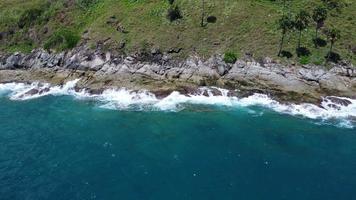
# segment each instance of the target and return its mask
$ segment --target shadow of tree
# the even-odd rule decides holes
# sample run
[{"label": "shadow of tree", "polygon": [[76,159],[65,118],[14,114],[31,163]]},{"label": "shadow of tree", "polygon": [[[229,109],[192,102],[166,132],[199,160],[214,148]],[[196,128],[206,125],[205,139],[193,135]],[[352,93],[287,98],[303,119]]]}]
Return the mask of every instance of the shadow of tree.
[{"label": "shadow of tree", "polygon": [[342,60],[341,59],[341,58],[340,54],[339,54],[335,52],[329,52],[325,57],[328,62],[332,62],[337,63]]},{"label": "shadow of tree", "polygon": [[300,47],[296,49],[297,56],[300,57],[305,56],[309,56],[311,53],[309,49],[305,47]]},{"label": "shadow of tree", "polygon": [[218,18],[214,16],[211,16],[207,17],[207,22],[210,23],[216,23],[217,19]]},{"label": "shadow of tree", "polygon": [[327,45],[327,41],[321,38],[315,38],[317,39],[313,39],[313,41],[316,47],[325,47]]},{"label": "shadow of tree", "polygon": [[287,51],[281,51],[281,56],[280,54],[281,57],[292,58],[293,56],[293,54],[291,52]]}]

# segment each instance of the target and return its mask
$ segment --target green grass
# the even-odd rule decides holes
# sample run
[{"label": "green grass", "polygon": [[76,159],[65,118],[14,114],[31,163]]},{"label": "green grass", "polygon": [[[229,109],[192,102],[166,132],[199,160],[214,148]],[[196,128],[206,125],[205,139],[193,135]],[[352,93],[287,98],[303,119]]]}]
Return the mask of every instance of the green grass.
[{"label": "green grass", "polygon": [[[183,52],[176,56],[183,57],[195,53],[206,58],[216,53],[223,54],[228,50],[238,55],[253,54],[256,59],[267,56],[287,62],[300,61],[295,54],[297,33],[288,34],[285,49],[293,53],[294,57],[288,60],[276,56],[281,35],[277,27],[276,21],[283,14],[282,1],[260,0],[206,0],[206,10],[207,16],[212,15],[218,18],[216,23],[210,23],[204,27],[200,27],[201,4],[199,0],[176,0],[184,18],[173,22],[168,21],[166,16],[169,5],[167,0],[97,0],[92,3],[87,0],[52,0],[52,4],[46,4],[46,0],[0,0],[0,31],[16,30],[16,34],[6,39],[0,50],[5,51],[22,48],[24,41],[32,41],[31,48],[42,47],[60,30],[65,29],[76,35],[82,35],[86,30],[89,46],[94,46],[98,42],[110,38],[105,44],[107,49],[118,50],[119,42],[126,41],[125,49],[119,51],[129,53],[142,49],[142,43],[149,47],[157,47],[163,51],[173,48],[182,48]],[[342,57],[356,63],[356,59],[350,48],[356,46],[356,3],[352,0],[343,0],[350,5],[342,9],[340,14],[333,13],[326,22],[326,26],[334,25],[342,31],[342,38],[337,42],[335,49]],[[311,63],[324,63],[328,47],[315,49],[312,41],[314,34],[314,24],[303,32],[302,44],[310,49],[311,54],[307,60]],[[19,30],[17,24],[21,16],[30,9],[43,9],[43,14],[23,30]],[[319,4],[321,0],[299,0],[292,3],[291,11],[296,12],[302,8],[312,10],[315,5]],[[117,32],[116,27],[106,23],[111,16],[115,16],[117,20],[125,29],[127,33]],[[77,2],[85,2],[84,6],[78,6]],[[29,35],[27,30],[32,30],[35,34]],[[15,48],[18,44],[19,48]]]}]

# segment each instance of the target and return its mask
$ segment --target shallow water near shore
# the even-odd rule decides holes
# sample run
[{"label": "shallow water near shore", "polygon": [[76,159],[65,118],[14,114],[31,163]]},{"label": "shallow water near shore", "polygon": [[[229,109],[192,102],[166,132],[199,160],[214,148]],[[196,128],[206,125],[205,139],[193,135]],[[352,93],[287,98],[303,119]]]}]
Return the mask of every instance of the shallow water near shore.
[{"label": "shallow water near shore", "polygon": [[213,105],[191,104],[187,101],[176,110],[153,110],[147,107],[119,109],[124,105],[121,101],[115,104],[102,103],[99,99],[83,99],[72,96],[48,96],[20,101],[9,97],[5,91],[0,98],[0,199],[297,199],[356,199],[356,193],[356,129],[351,126],[340,126],[340,121],[314,119],[291,115],[258,105],[238,106],[217,103]]}]

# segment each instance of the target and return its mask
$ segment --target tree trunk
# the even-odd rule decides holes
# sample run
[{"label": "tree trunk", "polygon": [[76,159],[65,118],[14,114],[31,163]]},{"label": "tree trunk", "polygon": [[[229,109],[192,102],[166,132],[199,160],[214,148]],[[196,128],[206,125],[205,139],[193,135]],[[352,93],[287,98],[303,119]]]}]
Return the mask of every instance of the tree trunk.
[{"label": "tree trunk", "polygon": [[314,40],[315,48],[319,47],[318,46],[317,42],[318,36],[318,28],[319,30],[318,26],[316,26],[315,33],[315,38]]},{"label": "tree trunk", "polygon": [[204,27],[205,11],[205,0],[202,0],[202,8],[201,23],[201,27]]},{"label": "tree trunk", "polygon": [[280,45],[278,56],[280,56],[282,51],[285,37],[286,33],[284,32],[283,32],[281,40]]},{"label": "tree trunk", "polygon": [[334,43],[332,40],[331,43],[328,55],[327,54],[327,59],[329,62],[330,58],[332,51]]},{"label": "tree trunk", "polygon": [[302,30],[299,30],[298,44],[298,50],[300,48],[301,44],[301,40]]}]

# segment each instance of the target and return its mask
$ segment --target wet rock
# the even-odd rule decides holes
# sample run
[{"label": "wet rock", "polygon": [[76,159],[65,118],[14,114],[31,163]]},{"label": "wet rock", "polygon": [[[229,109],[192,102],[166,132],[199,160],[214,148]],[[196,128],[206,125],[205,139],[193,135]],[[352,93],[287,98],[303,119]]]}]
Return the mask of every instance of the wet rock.
[{"label": "wet rock", "polygon": [[205,96],[209,97],[210,96],[222,96],[222,92],[219,90],[215,88],[207,88],[209,89],[204,89],[202,95]]},{"label": "wet rock", "polygon": [[156,90],[154,91],[151,92],[159,99],[162,99],[170,95],[173,91],[171,90]]},{"label": "wet rock", "polygon": [[21,96],[31,96],[39,93],[39,90],[37,89],[32,89],[30,90],[23,95]]},{"label": "wet rock", "polygon": [[100,95],[106,90],[103,88],[94,88],[92,89],[87,89],[87,92],[92,95]]},{"label": "wet rock", "polygon": [[352,102],[346,99],[342,99],[337,97],[327,97],[324,99],[328,100],[333,103],[338,105],[347,106],[351,104],[352,104]]}]

